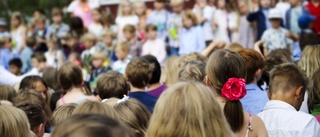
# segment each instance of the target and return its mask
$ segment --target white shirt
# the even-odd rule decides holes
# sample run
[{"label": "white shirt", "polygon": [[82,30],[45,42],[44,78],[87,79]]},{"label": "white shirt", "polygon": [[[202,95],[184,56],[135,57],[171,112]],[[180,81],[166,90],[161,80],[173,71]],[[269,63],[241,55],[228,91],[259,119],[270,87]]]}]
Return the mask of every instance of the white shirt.
[{"label": "white shirt", "polygon": [[163,64],[166,58],[166,53],[167,55],[165,48],[165,42],[161,39],[157,38],[159,39],[152,40],[154,41],[150,40],[147,40],[143,46],[142,49],[142,56],[150,54],[151,55],[155,56],[160,64]]},{"label": "white shirt", "polygon": [[100,24],[99,24],[94,23],[90,24],[88,28],[89,32],[95,35],[96,37],[100,38],[104,29],[102,25]]},{"label": "white shirt", "polygon": [[81,55],[81,58],[83,61],[86,55],[90,55],[95,54],[93,53],[97,51],[97,47],[93,46],[92,48],[84,50]]},{"label": "white shirt", "polygon": [[124,61],[118,60],[117,61],[113,63],[112,68],[112,70],[117,71],[123,74],[124,76],[125,74],[125,72],[126,68],[130,61],[130,59],[125,59]]},{"label": "white shirt", "polygon": [[63,54],[61,50],[57,50],[55,54],[54,55],[50,54],[50,51],[45,52],[46,61],[47,65],[55,68],[60,68],[61,66],[59,64],[59,59],[62,59],[63,58]]},{"label": "white shirt", "polygon": [[18,83],[21,82],[22,79],[28,76],[34,75],[38,75],[39,76],[40,74],[36,68],[33,68],[32,70],[21,76],[16,76],[8,71],[2,66],[0,66],[0,85],[8,85],[13,86]]},{"label": "white shirt", "polygon": [[228,28],[231,29],[237,29],[238,27],[237,21],[238,23],[239,18],[238,14],[236,12],[232,12],[228,13],[222,10],[218,9],[219,10],[216,10],[212,21],[218,25],[215,29],[214,27],[214,35],[215,39],[225,41],[223,42],[229,43],[235,41],[237,41],[237,33],[235,32],[229,34],[228,32]]},{"label": "white shirt", "polygon": [[[213,37],[212,24],[211,26],[212,22],[212,18],[215,11],[215,7],[208,6],[204,7],[201,12],[202,14],[202,15],[206,20],[202,26],[203,31],[204,33],[204,37],[205,41],[210,41],[212,40],[214,36]],[[200,10],[202,9],[200,9],[196,7],[193,10],[194,13],[197,13],[199,9]]]},{"label": "white shirt", "polygon": [[263,120],[268,132],[269,137],[318,137],[320,136],[319,131],[319,126],[318,122],[312,115],[297,111],[294,107],[287,103],[282,101],[276,100],[270,100],[266,105],[264,109],[261,113],[257,115]]},{"label": "white shirt", "polygon": [[139,24],[139,20],[138,16],[134,15],[130,16],[117,16],[116,19],[116,23],[118,27],[118,39],[120,39],[120,41],[123,40],[125,40],[123,33],[123,28],[127,25],[132,25],[137,26],[138,22]]}]

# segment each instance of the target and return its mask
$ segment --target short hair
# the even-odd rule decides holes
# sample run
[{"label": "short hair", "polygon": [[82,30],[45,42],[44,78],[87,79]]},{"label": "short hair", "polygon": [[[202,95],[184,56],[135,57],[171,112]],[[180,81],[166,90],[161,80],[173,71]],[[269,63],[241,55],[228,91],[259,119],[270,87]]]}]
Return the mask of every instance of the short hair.
[{"label": "short hair", "polygon": [[116,39],[116,35],[112,30],[108,29],[106,31],[105,29],[102,33],[102,37],[110,37],[114,39],[115,37]]},{"label": "short hair", "polygon": [[304,72],[298,67],[294,64],[290,63],[286,63],[277,66],[273,69],[271,70],[270,75],[270,87],[269,91],[271,95],[274,93],[281,91],[289,91],[293,89],[294,88],[301,86],[303,87],[303,93],[308,87],[308,79]]},{"label": "short hair", "polygon": [[31,127],[30,127],[33,132],[36,133],[38,127],[42,124],[44,125],[46,121],[45,120],[45,114],[41,107],[39,105],[30,103],[28,102],[23,102],[14,106],[22,110],[26,113],[27,116]]},{"label": "short hair", "polygon": [[71,103],[69,104],[63,105],[57,108],[53,113],[51,119],[51,126],[53,127],[64,121],[69,117],[71,116],[73,112],[77,105],[76,103]]},{"label": "short hair", "polygon": [[56,126],[56,127],[53,131],[51,136],[54,137],[71,137],[75,136],[92,137],[128,137],[129,135],[127,132],[126,128],[125,128],[115,120],[106,116],[99,114],[78,114],[80,115],[76,115],[72,116]]},{"label": "short hair", "polygon": [[124,26],[123,31],[124,32],[135,33],[136,31],[136,30],[135,26],[129,24],[129,25]]},{"label": "short hair", "polygon": [[197,52],[194,52],[190,53],[186,55],[181,56],[179,60],[179,64],[178,67],[180,67],[184,65],[186,63],[192,61],[199,61],[204,64],[208,63],[207,62],[207,58],[201,54]]},{"label": "short hair", "polygon": [[101,99],[105,99],[114,97],[117,98],[121,99],[122,98],[129,92],[129,87],[123,75],[120,73],[116,71],[109,71],[105,74],[104,74],[98,79],[97,84],[96,90]]},{"label": "short hair", "polygon": [[44,23],[46,22],[46,18],[42,15],[40,16],[36,18],[35,17],[34,23],[41,23],[39,22]]},{"label": "short hair", "polygon": [[232,51],[237,52],[243,49],[244,49],[243,45],[242,45],[238,43],[231,43],[224,48]]},{"label": "short hair", "polygon": [[184,64],[184,65],[179,68],[178,76],[180,81],[190,81],[203,82],[205,78],[206,75],[205,70],[205,64],[200,61],[191,61]]},{"label": "short hair", "polygon": [[192,20],[192,22],[193,26],[197,26],[198,24],[197,18],[195,14],[194,14],[192,10],[186,10],[183,15],[184,17]]},{"label": "short hair", "polygon": [[94,43],[96,43],[97,39],[97,38],[94,34],[90,33],[85,33],[81,38],[80,42],[81,40],[81,42],[90,41]]},{"label": "short hair", "polygon": [[107,56],[107,53],[102,51],[97,51],[93,53],[92,56],[92,60],[93,60],[97,59],[106,60]]},{"label": "short hair", "polygon": [[146,32],[153,31],[157,31],[157,26],[156,26],[152,24],[148,24],[146,27]]},{"label": "short hair", "polygon": [[129,42],[122,42],[118,44],[117,43],[116,48],[119,48],[123,51],[129,52],[130,50],[130,46]]},{"label": "short hair", "polygon": [[36,41],[34,37],[27,37],[26,40],[26,46],[31,48],[35,46],[36,45]]},{"label": "short hair", "polygon": [[155,0],[155,2],[162,3],[166,3],[168,1],[166,0]]},{"label": "short hair", "polygon": [[37,60],[39,62],[46,62],[47,61],[45,55],[41,52],[34,52],[36,53],[32,54],[31,58],[33,58]]},{"label": "short hair", "polygon": [[13,102],[14,99],[16,95],[17,94],[15,90],[12,86],[6,85],[0,85],[0,100],[6,100],[12,102]]},{"label": "short hair", "polygon": [[78,104],[76,108],[74,110],[72,114],[72,115],[83,114],[99,114],[107,116],[112,118],[116,120],[118,119],[116,113],[112,107],[108,105],[101,102],[93,101],[89,101],[90,100],[86,101],[81,102],[83,103]]},{"label": "short hair", "polygon": [[147,63],[149,62],[142,58],[135,58],[137,59],[133,59],[127,66],[125,71],[126,77],[127,77],[129,82],[133,87],[140,88],[144,88],[149,82],[151,78],[154,67],[154,65]]},{"label": "short hair", "polygon": [[184,3],[184,0],[170,0],[170,4],[171,6],[175,6],[180,5]]},{"label": "short hair", "polygon": [[244,59],[246,66],[247,72],[246,79],[246,83],[249,84],[253,82],[254,80],[255,74],[260,68],[262,72],[262,70],[264,67],[264,61],[261,54],[256,51],[252,49],[243,49],[238,52],[243,59]]},{"label": "short hair", "polygon": [[17,58],[14,58],[10,60],[9,63],[10,66],[13,65],[19,68],[22,68],[22,63],[21,59]]},{"label": "short hair", "polygon": [[52,16],[57,16],[58,15],[63,16],[63,12],[59,9],[60,8],[54,7],[51,11]]},{"label": "short hair", "polygon": [[149,63],[154,65],[154,71],[153,69],[151,80],[150,79],[149,84],[155,84],[160,82],[161,74],[161,66],[156,57],[152,55],[146,55],[142,57],[144,59],[148,61]]}]

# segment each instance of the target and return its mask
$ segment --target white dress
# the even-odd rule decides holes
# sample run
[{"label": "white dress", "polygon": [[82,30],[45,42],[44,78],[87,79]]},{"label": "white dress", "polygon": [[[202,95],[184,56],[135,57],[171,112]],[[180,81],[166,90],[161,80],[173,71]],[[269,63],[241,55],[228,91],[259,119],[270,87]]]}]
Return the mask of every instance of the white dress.
[{"label": "white dress", "polygon": [[51,52],[47,51],[45,54],[46,60],[47,65],[52,67],[55,68],[59,68],[61,67],[59,63],[59,59],[62,59],[63,54],[61,50],[57,50],[55,54],[53,55],[49,53]]},{"label": "white dress", "polygon": [[151,40],[147,40],[145,44],[143,45],[142,50],[142,56],[147,55],[151,55],[155,56],[160,64],[163,65],[165,61],[166,57],[166,53],[167,55],[165,48],[165,42],[161,39],[157,39],[152,41]]},{"label": "white dress", "polygon": [[95,35],[96,37],[100,38],[104,29],[102,25],[100,24],[99,24],[94,23],[90,24],[88,28],[89,32]]},{"label": "white dress", "polygon": [[238,28],[238,19],[239,17],[237,13],[235,12],[228,13],[222,10],[218,9],[215,13],[213,18],[213,22],[217,24],[218,26],[214,28],[214,36],[216,40],[221,40],[226,42],[227,43],[233,42],[238,40],[237,32],[234,32],[230,34],[229,35],[228,28],[234,30]]},{"label": "white dress", "polygon": [[138,22],[139,24],[139,20],[138,16],[134,15],[130,16],[118,16],[116,19],[116,23],[118,27],[118,38],[121,42],[121,40],[125,40],[123,33],[123,28],[127,25],[132,25],[137,26]]},{"label": "white dress", "polygon": [[14,42],[16,46],[14,47],[13,48],[13,52],[16,53],[17,53],[19,49],[23,46],[25,46],[23,42],[23,36],[22,32],[24,28],[22,27],[24,26],[19,26],[16,30],[12,31],[11,34],[12,42]]}]

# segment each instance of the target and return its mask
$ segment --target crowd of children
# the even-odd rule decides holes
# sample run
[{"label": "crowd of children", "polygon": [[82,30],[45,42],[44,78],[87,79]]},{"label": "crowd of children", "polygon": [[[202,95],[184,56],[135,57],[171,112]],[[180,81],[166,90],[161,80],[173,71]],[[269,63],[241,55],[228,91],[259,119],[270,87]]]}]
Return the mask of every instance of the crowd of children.
[{"label": "crowd of children", "polygon": [[69,6],[67,12],[71,13],[70,23],[63,22],[65,13],[60,8],[52,8],[50,15],[52,24],[41,9],[35,10],[31,22],[27,23],[20,12],[11,12],[10,30],[5,18],[0,18],[0,135],[7,137],[72,137],[76,136],[89,137],[210,137],[216,136],[225,137],[277,136],[282,137],[296,136],[319,137],[320,133],[320,5],[320,0],[195,0],[193,9],[184,8],[185,0],[154,0],[152,10],[142,1],[123,0],[119,2],[117,17],[98,5],[96,0],[74,0]]}]

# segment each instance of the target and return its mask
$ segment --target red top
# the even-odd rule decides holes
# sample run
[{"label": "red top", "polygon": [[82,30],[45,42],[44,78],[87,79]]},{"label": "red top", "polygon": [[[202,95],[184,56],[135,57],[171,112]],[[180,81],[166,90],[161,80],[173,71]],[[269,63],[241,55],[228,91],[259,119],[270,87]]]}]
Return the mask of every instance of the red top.
[{"label": "red top", "polygon": [[307,7],[308,9],[312,15],[316,16],[318,18],[313,22],[314,30],[317,34],[320,34],[320,2],[316,7],[312,2],[308,2],[310,3],[306,5],[306,9]]}]

